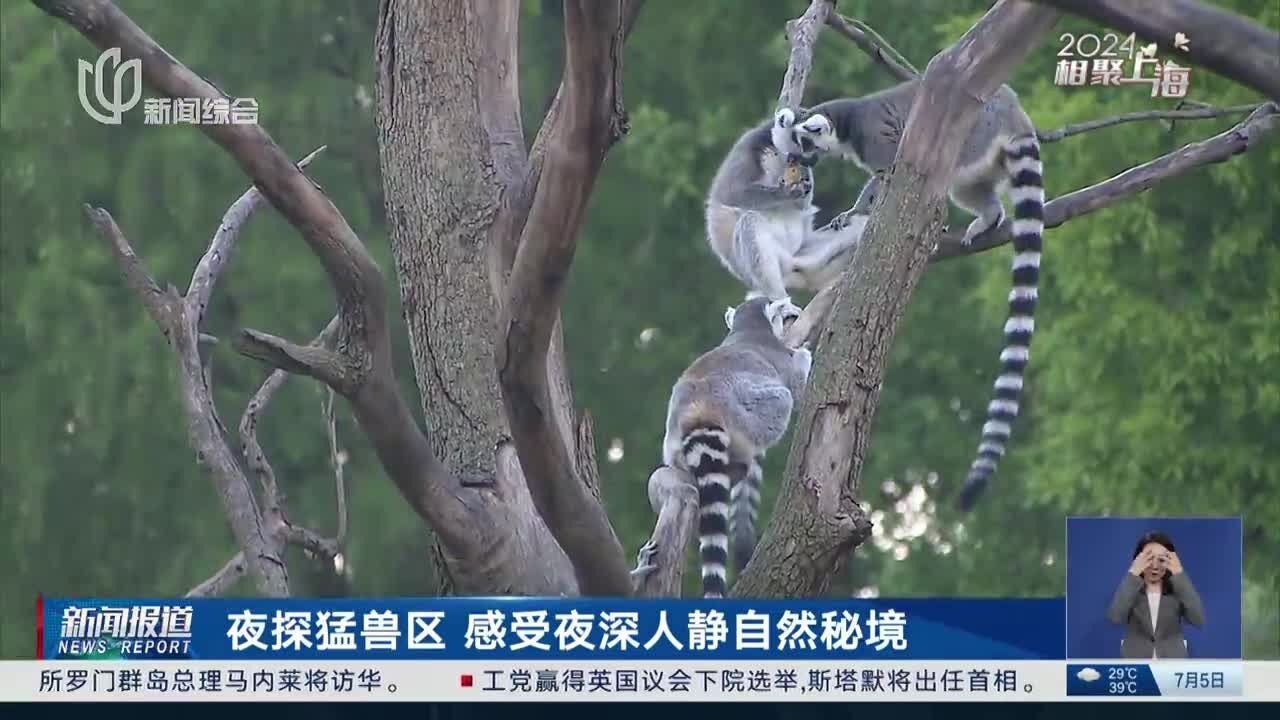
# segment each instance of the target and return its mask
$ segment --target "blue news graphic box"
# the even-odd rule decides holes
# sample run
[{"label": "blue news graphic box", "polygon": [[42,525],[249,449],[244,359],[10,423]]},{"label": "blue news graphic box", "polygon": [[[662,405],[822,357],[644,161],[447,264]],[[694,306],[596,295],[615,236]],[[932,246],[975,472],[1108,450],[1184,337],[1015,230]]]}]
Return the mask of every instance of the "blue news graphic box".
[{"label": "blue news graphic box", "polygon": [[194,599],[54,599],[42,601],[42,657],[50,659],[289,659],[620,660],[891,660],[952,659],[1024,660],[1062,659],[1062,600],[1058,599],[864,599],[775,601],[729,600],[717,601],[562,598]]},{"label": "blue news graphic box", "polygon": [[[1066,657],[1074,659],[1121,658],[1121,645],[1133,616],[1126,615],[1125,625],[1108,621],[1107,610],[1131,566],[1139,540],[1151,532],[1163,533],[1172,543],[1186,576],[1202,602],[1204,625],[1198,628],[1185,617],[1179,619],[1189,659],[1241,659],[1242,633],[1242,524],[1239,517],[1072,517],[1067,519]],[[1135,604],[1131,611],[1141,618],[1150,618],[1150,611]],[[1146,593],[1139,590],[1137,602],[1147,603]],[[1144,620],[1139,618],[1136,625],[1141,628]]]}]

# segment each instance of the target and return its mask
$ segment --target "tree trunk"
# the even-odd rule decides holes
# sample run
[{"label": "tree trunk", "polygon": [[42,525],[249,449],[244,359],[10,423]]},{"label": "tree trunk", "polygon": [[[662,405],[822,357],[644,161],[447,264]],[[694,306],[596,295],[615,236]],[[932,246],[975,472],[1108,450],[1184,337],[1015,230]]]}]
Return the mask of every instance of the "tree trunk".
[{"label": "tree trunk", "polygon": [[[521,181],[524,150],[517,105],[496,116],[481,104],[503,94],[482,92],[488,83],[514,82],[518,3],[482,7],[460,0],[383,0],[377,35],[377,126],[390,241],[398,275],[404,319],[410,335],[413,365],[435,454],[457,477],[456,499],[476,519],[475,532],[483,536],[484,557],[454,558],[443,552],[446,585],[461,594],[577,594],[572,566],[535,510],[511,442],[496,377],[493,355],[494,320],[499,309],[491,282],[490,247],[493,226],[503,202],[503,189]],[[514,120],[514,132],[493,132],[495,124]]]},{"label": "tree trunk", "polygon": [[732,591],[738,597],[805,597],[823,594],[849,551],[870,536],[872,525],[859,504],[861,473],[890,348],[913,291],[927,264],[946,217],[946,192],[962,143],[974,125],[978,110],[1059,16],[1056,11],[1015,0],[1001,0],[953,46],[931,59],[911,107],[892,170],[848,269],[824,303],[832,301],[831,316],[818,341],[813,370],[796,416],[796,425],[783,484],[768,529]]}]

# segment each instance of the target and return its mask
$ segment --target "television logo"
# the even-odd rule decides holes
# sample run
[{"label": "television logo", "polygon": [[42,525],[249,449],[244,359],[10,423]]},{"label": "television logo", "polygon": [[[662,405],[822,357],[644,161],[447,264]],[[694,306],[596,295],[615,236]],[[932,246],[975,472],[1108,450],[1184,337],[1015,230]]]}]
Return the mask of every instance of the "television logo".
[{"label": "television logo", "polygon": [[[140,101],[142,92],[141,71],[141,61],[137,58],[121,63],[121,52],[119,48],[110,48],[102,53],[94,65],[82,59],[78,59],[78,91],[80,103],[88,115],[100,123],[115,125],[121,124],[123,113],[133,108]],[[114,85],[112,97],[108,98],[105,89],[107,81],[107,65],[109,60],[114,70]],[[131,74],[133,81],[133,95],[128,101],[123,100],[125,78]],[[107,112],[99,111],[90,101],[86,86],[92,81],[98,105]]]},{"label": "television logo", "polygon": [[193,607],[189,605],[183,606],[142,605],[125,607],[78,607],[73,605],[62,610],[56,658],[162,657],[185,656],[189,653],[192,630]]},{"label": "television logo", "polygon": [[[81,105],[88,115],[100,123],[120,126],[124,113],[134,108],[142,98],[141,61],[137,58],[121,63],[121,48],[110,48],[102,53],[94,65],[82,59],[78,59],[78,92]],[[259,108],[255,98],[203,97],[178,97],[174,98],[147,98],[144,103],[144,125],[194,124],[198,125],[257,124]],[[133,93],[129,99],[124,99],[125,80],[132,75]],[[97,108],[91,99],[88,87],[92,82]],[[109,74],[115,80],[108,97]]]}]

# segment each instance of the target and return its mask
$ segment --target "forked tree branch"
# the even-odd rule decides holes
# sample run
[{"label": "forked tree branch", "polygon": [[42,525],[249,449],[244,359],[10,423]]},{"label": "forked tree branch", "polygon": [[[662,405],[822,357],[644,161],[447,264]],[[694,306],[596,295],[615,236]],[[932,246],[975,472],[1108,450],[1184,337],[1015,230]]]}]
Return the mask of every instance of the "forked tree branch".
[{"label": "forked tree branch", "polygon": [[[516,248],[519,230],[509,218],[525,177],[525,146],[518,92],[519,3],[479,0],[385,0],[379,4],[376,43],[378,144],[391,249],[400,268],[400,295],[432,447],[452,470],[449,501],[465,524],[471,553],[435,540],[431,554],[443,593],[574,596],[580,593],[573,566],[534,506],[505,415],[493,361],[494,309],[501,307],[506,282],[501,247]],[[548,362],[563,373],[563,356],[553,355]]]},{"label": "forked tree branch", "polygon": [[[263,202],[262,194],[254,187],[250,187],[226,211],[206,252],[196,266],[184,302],[186,315],[194,318],[197,329],[201,326],[213,289],[231,257],[242,230]],[[266,527],[273,551],[282,558],[286,539],[279,530],[287,524],[273,470],[256,439],[256,417],[288,375],[277,369],[268,379],[247,406],[240,423],[241,452],[249,470],[258,476],[262,489],[261,497],[266,506],[265,510],[254,508],[260,524]],[[249,569],[242,549],[214,575],[188,592],[187,597],[217,596],[229,590]],[[304,167],[326,148],[322,146],[299,161],[298,167]],[[210,368],[206,360],[203,375],[206,391],[210,386]],[[336,328],[336,317],[320,340],[329,338]],[[220,433],[219,442],[226,442]],[[220,426],[215,411],[214,420]],[[208,336],[200,335],[201,342]]]},{"label": "forked tree branch", "polygon": [[931,60],[917,89],[886,191],[878,198],[864,237],[836,288],[831,317],[818,343],[814,366],[797,414],[786,474],[771,520],[753,556],[731,591],[738,597],[805,597],[823,592],[852,549],[870,535],[870,523],[857,499],[863,462],[876,409],[888,351],[946,216],[946,188],[964,138],[971,131],[980,108],[1057,19],[1057,12],[1019,0],[1001,0],[954,45]]},{"label": "forked tree branch", "polygon": [[[256,187],[249,187],[226,211],[206,252],[198,263],[186,294],[188,305],[196,315],[197,326],[202,327],[208,303],[217,280],[232,255],[234,244],[243,228],[265,200]],[[328,146],[320,146],[297,162],[297,168],[306,168]]]},{"label": "forked tree branch", "polygon": [[[384,468],[413,508],[435,531],[448,550],[456,556],[483,557],[488,549],[476,546],[465,509],[453,503],[451,475],[435,456],[399,391],[395,376],[386,318],[387,298],[382,272],[340,213],[318,187],[298,169],[262,127],[248,124],[201,124],[198,128],[225,149],[271,203],[301,234],[323,266],[337,297],[340,319],[335,352],[304,348],[262,333],[245,332],[241,348],[289,370],[317,376],[349,400],[358,423],[370,439]],[[149,87],[169,97],[213,99],[226,97],[215,87],[180,63],[107,0],[33,0],[44,12],[64,20],[100,48],[120,47],[122,60],[141,59],[143,80]],[[267,543],[260,527],[240,529],[237,540],[254,548],[245,555],[251,569],[269,564],[261,561],[257,549]],[[287,591],[281,564],[279,572],[257,572],[265,595]]]},{"label": "forked tree branch", "polygon": [[[287,522],[282,495],[279,490],[273,469],[257,438],[257,429],[260,416],[276,393],[284,384],[290,375],[286,370],[276,369],[271,372],[247,404],[240,420],[238,428],[241,444],[241,451],[248,468],[258,479],[265,507],[264,513],[272,527]],[[336,315],[312,342],[311,346],[324,347],[330,344],[336,336],[340,320]],[[340,504],[338,513],[341,518],[342,508]]]},{"label": "forked tree branch", "polygon": [[[561,108],[565,92],[565,77],[561,82],[547,109],[523,167],[524,176],[521,183],[511,188],[509,198],[503,198],[507,203],[495,224],[493,271],[499,277],[490,279],[497,295],[502,296],[507,286],[506,276],[510,273],[520,241],[540,180],[550,142],[555,134],[559,131]],[[623,39],[628,38],[635,25],[645,0],[622,0]],[[502,134],[491,132],[491,137],[500,138]],[[511,87],[506,92],[516,92]]]},{"label": "forked tree branch", "polygon": [[628,595],[632,588],[622,549],[602,505],[591,496],[559,425],[554,420],[553,390],[548,380],[548,355],[563,293],[589,197],[608,149],[627,132],[620,85],[625,12],[621,1],[566,0],[565,9],[566,60],[562,95],[547,145],[546,158],[514,259],[499,320],[496,360],[503,401],[522,468],[537,509],[573,563],[582,592],[599,595]]},{"label": "forked tree branch", "polygon": [[[259,593],[269,597],[287,597],[289,593],[287,570],[269,530],[265,527],[250,485],[234,455],[225,443],[199,355],[196,315],[173,286],[162,291],[106,209],[86,207],[86,215],[107,246],[129,285],[161,329],[175,355],[190,444],[197,455],[197,460],[210,474],[238,545],[243,549],[245,563]],[[216,279],[211,272],[208,282],[211,286]]]},{"label": "forked tree branch", "polygon": [[[178,355],[190,434],[200,462],[208,465],[221,492],[224,507],[242,549],[219,572],[192,590],[189,596],[222,594],[247,572],[253,572],[261,592],[264,579],[258,576],[265,570],[270,581],[284,584],[272,586],[271,592],[279,596],[288,595],[287,572],[283,563],[283,545],[292,539],[311,538],[316,534],[289,526],[270,466],[254,435],[255,422],[242,419],[241,430],[244,454],[247,464],[262,480],[266,512],[261,511],[247,480],[227,445],[213,402],[207,363],[202,363],[198,347],[200,335],[198,331],[214,287],[225,268],[241,232],[260,204],[260,194],[251,187],[228,209],[208,248],[193,273],[187,296],[179,299],[174,288],[162,292],[107,211],[86,209],[99,234],[108,241],[128,284],[139,295]],[[246,410],[246,418],[253,418],[279,383],[268,381]],[[319,153],[318,149],[298,164],[306,164]],[[317,549],[329,548],[329,543],[315,542]],[[248,529],[249,542],[240,540]]]},{"label": "forked tree branch", "polygon": [[[1205,67],[1225,77],[1261,92],[1272,100],[1280,102],[1280,34],[1225,10],[1192,0],[1038,0],[1066,12],[1088,18],[1122,32],[1130,32],[1147,41],[1157,43],[1165,53],[1175,53],[1180,60]],[[1184,47],[1175,46],[1175,36],[1180,33],[1189,39]]]}]

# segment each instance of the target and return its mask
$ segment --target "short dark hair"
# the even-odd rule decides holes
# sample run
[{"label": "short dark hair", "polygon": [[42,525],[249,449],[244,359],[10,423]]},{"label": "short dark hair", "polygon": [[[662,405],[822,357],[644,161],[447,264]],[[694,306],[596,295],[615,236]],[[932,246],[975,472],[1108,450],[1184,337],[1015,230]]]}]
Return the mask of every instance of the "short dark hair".
[{"label": "short dark hair", "polygon": [[[1145,532],[1138,540],[1133,551],[1133,558],[1137,558],[1143,548],[1150,544],[1154,543],[1160,545],[1170,552],[1176,552],[1174,544],[1172,540],[1166,533],[1156,530]],[[1172,594],[1170,574],[1167,570],[1162,580],[1162,594]]]},{"label": "short dark hair", "polygon": [[1139,538],[1133,552],[1133,558],[1137,557],[1145,546],[1152,543],[1158,544],[1162,546],[1170,552],[1176,552],[1174,544],[1171,538],[1164,532],[1153,530],[1145,533]]}]

